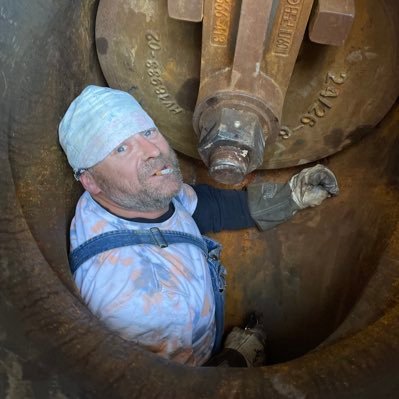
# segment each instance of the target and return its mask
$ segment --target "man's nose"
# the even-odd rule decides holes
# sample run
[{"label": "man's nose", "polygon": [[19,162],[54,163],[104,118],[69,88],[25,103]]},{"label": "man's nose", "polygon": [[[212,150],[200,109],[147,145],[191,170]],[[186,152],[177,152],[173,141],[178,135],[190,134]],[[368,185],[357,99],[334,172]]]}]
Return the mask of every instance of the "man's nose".
[{"label": "man's nose", "polygon": [[140,146],[143,157],[145,159],[158,157],[161,153],[161,152],[158,146],[154,143],[144,137],[140,136]]}]

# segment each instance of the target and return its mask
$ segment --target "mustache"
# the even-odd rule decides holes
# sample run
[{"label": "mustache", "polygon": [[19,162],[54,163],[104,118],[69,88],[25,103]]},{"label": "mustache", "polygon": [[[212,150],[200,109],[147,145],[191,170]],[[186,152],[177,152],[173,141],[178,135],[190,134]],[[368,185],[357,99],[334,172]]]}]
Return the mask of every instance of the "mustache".
[{"label": "mustache", "polygon": [[139,173],[141,178],[146,178],[151,176],[157,171],[165,167],[173,167],[173,174],[180,174],[180,170],[178,161],[174,153],[170,153],[170,155],[166,156],[162,154],[155,158],[150,158],[143,164],[141,169]]}]

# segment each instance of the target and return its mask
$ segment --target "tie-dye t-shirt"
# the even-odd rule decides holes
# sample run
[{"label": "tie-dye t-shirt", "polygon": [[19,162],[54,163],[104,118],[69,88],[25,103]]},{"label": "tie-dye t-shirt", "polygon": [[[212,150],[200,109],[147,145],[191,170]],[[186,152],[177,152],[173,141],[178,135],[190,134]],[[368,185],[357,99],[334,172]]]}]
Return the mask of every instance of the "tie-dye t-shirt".
[{"label": "tie-dye t-shirt", "polygon": [[[97,316],[111,329],[127,340],[134,341],[151,351],[171,360],[190,365],[201,365],[209,358],[215,337],[214,302],[211,279],[206,260],[200,249],[190,244],[173,244],[163,249],[151,244],[141,244],[106,251],[83,263],[74,275],[75,281],[85,302],[91,311]],[[161,230],[175,230],[201,236],[197,226],[191,216],[197,204],[197,196],[191,187],[184,184],[177,198],[173,199],[175,210],[170,218],[160,223],[140,223],[126,220],[113,215],[94,201],[88,192],[84,193],[77,204],[75,216],[71,225],[71,250],[94,236],[113,230],[124,229],[136,230],[157,227]]]}]

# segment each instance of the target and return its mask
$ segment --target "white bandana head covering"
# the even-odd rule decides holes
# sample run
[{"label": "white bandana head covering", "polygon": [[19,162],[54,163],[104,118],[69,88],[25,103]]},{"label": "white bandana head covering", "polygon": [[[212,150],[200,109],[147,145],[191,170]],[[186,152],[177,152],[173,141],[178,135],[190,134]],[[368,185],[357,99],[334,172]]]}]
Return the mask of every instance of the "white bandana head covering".
[{"label": "white bandana head covering", "polygon": [[82,92],[70,105],[59,125],[59,140],[77,179],[84,170],[93,166],[104,159],[108,155],[121,143],[133,135],[156,127],[153,121],[134,98],[126,92],[105,87],[89,85]]}]

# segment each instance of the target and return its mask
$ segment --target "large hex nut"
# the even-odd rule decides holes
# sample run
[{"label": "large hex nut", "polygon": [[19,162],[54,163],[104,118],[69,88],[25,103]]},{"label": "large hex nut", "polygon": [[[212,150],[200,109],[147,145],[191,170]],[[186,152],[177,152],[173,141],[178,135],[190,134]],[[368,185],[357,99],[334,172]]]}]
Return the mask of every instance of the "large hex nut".
[{"label": "large hex nut", "polygon": [[246,109],[242,110],[224,107],[209,110],[204,113],[201,118],[200,129],[200,141],[198,149],[200,155],[206,165],[209,166],[211,176],[222,183],[229,184],[239,183],[248,173],[260,166],[263,161],[263,157],[265,145],[265,133],[260,122],[258,115]]}]

